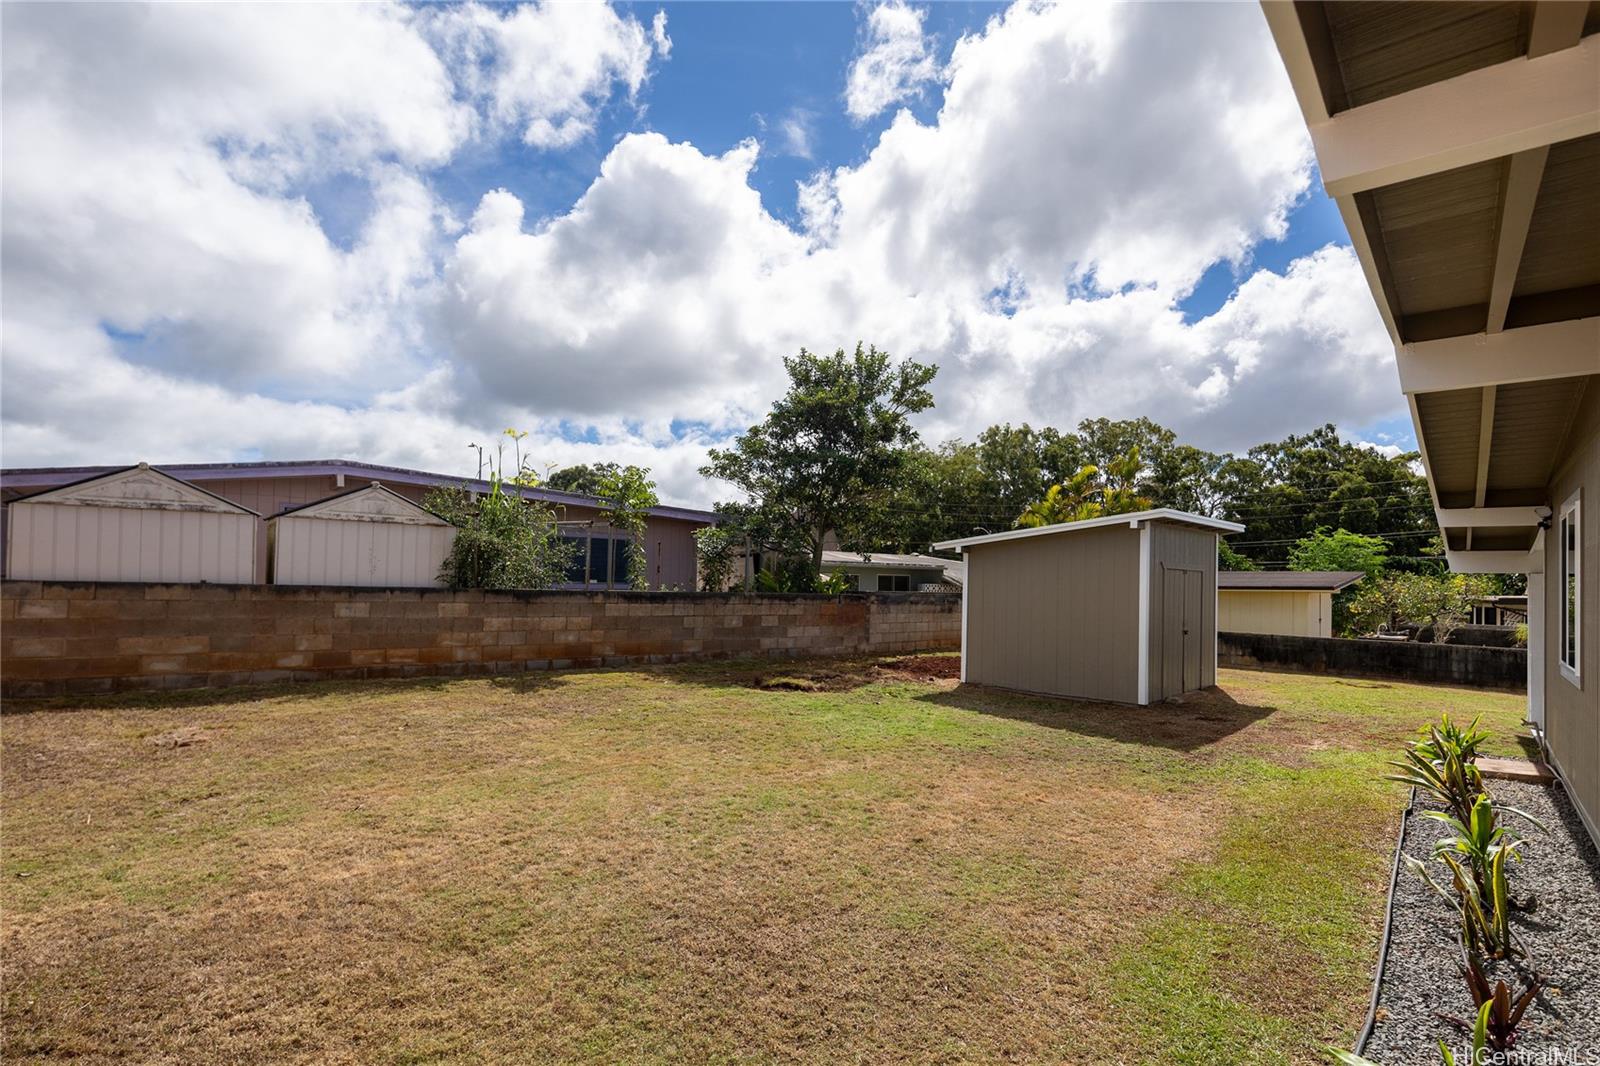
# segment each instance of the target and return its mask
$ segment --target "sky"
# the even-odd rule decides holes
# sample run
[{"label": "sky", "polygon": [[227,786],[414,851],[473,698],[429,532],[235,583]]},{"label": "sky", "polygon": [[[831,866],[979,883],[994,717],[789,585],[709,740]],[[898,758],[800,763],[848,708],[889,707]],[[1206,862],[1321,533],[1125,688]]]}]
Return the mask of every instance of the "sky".
[{"label": "sky", "polygon": [[924,441],[970,438],[994,422],[1071,427],[1084,417],[1152,417],[1201,447],[1238,450],[1327,422],[1378,447],[1413,446],[1388,341],[1334,205],[1322,194],[1308,137],[1258,6],[1251,4],[906,4],[204,5],[0,5],[4,140],[0,171],[0,462],[6,465],[341,458],[471,474],[479,444],[514,426],[541,467],[607,460],[650,466],[664,501],[705,507],[730,490],[697,474],[706,452],[758,420],[784,386],[783,355],[867,344],[937,366],[934,408],[917,419]]}]

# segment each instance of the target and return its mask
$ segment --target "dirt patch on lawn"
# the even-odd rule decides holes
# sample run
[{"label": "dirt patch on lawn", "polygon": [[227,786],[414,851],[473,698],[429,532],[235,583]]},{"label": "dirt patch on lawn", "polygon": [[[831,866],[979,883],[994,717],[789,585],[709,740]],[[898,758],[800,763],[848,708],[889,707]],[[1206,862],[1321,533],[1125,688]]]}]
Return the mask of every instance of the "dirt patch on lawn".
[{"label": "dirt patch on lawn", "polygon": [[907,676],[920,680],[959,680],[961,672],[961,660],[959,655],[916,655],[887,660],[879,664],[879,669],[884,672]]},{"label": "dirt patch on lawn", "polygon": [[878,681],[912,681],[929,683],[960,680],[960,656],[927,654],[907,656],[879,661],[846,662],[792,667],[754,674],[748,680],[750,687],[768,691],[837,692],[851,691]]}]

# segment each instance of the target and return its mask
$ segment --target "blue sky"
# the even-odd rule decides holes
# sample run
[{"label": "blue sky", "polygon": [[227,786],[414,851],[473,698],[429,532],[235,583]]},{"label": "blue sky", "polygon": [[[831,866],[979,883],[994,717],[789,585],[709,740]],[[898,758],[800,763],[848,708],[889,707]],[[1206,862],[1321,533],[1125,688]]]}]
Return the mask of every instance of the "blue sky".
[{"label": "blue sky", "polygon": [[[653,465],[671,497],[693,504],[713,495],[694,475],[707,447],[753,421],[782,387],[781,354],[866,341],[941,366],[925,437],[969,436],[998,421],[1070,426],[1083,417],[1151,415],[1203,447],[1239,449],[1328,421],[1374,444],[1411,444],[1389,350],[1335,208],[1319,189],[1304,128],[1258,10],[1245,4],[1007,7],[1003,5],[862,3],[244,8],[6,8],[5,334],[4,442],[8,464],[128,454],[162,460],[326,454],[455,469],[466,441],[515,424],[550,463],[616,458]],[[106,415],[126,395],[160,397],[160,408]]]}]

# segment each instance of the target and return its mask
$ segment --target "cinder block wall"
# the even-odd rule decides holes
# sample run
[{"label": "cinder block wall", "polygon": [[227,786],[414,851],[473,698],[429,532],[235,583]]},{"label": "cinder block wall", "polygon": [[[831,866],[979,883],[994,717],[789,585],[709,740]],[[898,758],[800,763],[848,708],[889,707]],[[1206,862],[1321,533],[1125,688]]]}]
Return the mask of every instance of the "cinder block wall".
[{"label": "cinder block wall", "polygon": [[1526,649],[1482,647],[1463,645],[1259,634],[1220,633],[1218,649],[1220,666],[1271,669],[1361,677],[1386,678],[1423,683],[1526,691],[1527,657]]},{"label": "cinder block wall", "polygon": [[727,594],[448,591],[224,585],[165,585],[5,581],[0,592],[0,696],[27,697],[318,679],[467,674],[750,656],[783,657],[897,653],[960,647],[960,596],[948,593],[755,596]]}]

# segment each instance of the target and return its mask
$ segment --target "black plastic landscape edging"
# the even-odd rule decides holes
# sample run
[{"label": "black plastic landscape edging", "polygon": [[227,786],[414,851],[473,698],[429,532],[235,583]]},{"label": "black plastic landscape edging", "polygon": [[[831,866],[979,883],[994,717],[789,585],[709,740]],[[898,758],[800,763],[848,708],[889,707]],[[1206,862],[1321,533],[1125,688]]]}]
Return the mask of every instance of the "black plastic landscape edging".
[{"label": "black plastic landscape edging", "polygon": [[1380,949],[1367,1014],[1354,1047],[1355,1054],[1360,1055],[1364,1054],[1376,1021],[1376,1015],[1392,932],[1395,890],[1405,842],[1409,817],[1415,807],[1416,789],[1413,785],[1407,803],[1400,816],[1400,826],[1393,858]]}]

